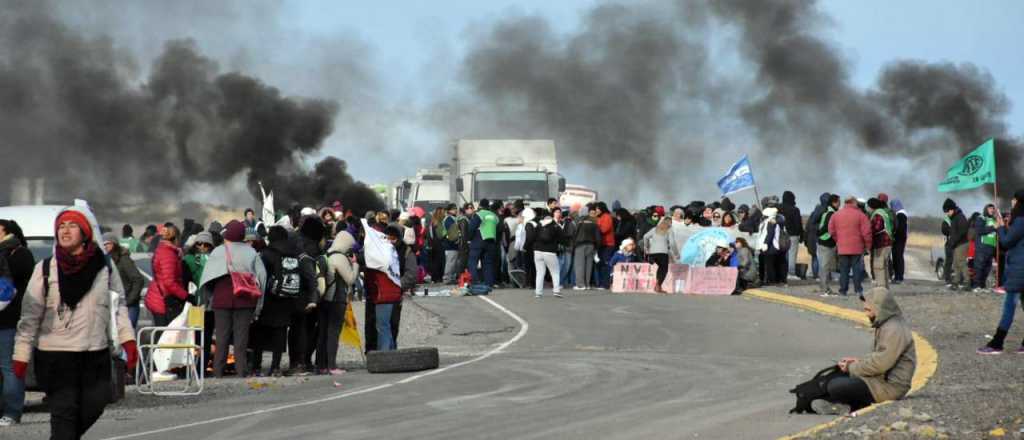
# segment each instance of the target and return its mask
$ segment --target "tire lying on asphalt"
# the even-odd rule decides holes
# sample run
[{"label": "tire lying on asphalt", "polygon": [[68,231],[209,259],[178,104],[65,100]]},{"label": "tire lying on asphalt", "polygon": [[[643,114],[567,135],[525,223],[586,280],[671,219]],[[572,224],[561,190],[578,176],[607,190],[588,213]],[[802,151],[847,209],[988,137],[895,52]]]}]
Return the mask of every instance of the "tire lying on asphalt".
[{"label": "tire lying on asphalt", "polygon": [[417,348],[408,348],[391,351],[372,351],[367,354],[366,359],[367,370],[371,373],[391,373],[412,372],[439,368],[439,354],[436,347],[419,347]]}]

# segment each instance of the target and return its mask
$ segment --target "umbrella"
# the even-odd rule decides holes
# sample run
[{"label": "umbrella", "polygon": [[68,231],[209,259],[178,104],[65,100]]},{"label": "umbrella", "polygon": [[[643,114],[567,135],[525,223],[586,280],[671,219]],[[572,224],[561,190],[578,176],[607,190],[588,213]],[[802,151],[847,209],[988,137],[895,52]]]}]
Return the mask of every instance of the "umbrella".
[{"label": "umbrella", "polygon": [[733,240],[732,235],[724,228],[717,227],[713,228],[706,228],[691,236],[683,247],[679,263],[690,265],[692,267],[704,267],[707,260],[715,251],[717,247],[728,247]]}]

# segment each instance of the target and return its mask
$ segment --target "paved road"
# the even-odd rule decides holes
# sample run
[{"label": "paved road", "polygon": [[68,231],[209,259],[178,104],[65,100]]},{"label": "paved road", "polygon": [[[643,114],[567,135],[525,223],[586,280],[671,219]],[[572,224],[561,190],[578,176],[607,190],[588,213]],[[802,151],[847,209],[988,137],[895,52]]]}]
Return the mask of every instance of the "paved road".
[{"label": "paved road", "polygon": [[[770,438],[792,433],[828,419],[816,416],[791,416],[786,413],[794,402],[786,390],[833,359],[867,350],[871,334],[841,321],[743,297],[715,297],[591,294],[570,294],[564,299],[535,299],[526,291],[502,291],[490,297],[527,321],[530,327],[523,338],[501,353],[483,360],[410,382],[376,390],[372,387],[392,383],[412,376],[351,373],[343,377],[343,390],[325,386],[322,380],[256,396],[245,396],[101,420],[87,438],[106,438],[266,409],[290,403],[326,398],[331,400],[138,437],[143,438],[238,439],[332,438],[359,439],[397,438],[424,439],[493,438],[497,439]],[[477,298],[429,298],[417,300],[452,323],[459,322],[451,310],[479,323],[477,336],[500,335],[504,341],[520,330],[516,322]],[[339,393],[370,391],[345,397]],[[468,338],[475,331],[459,330]]]}]

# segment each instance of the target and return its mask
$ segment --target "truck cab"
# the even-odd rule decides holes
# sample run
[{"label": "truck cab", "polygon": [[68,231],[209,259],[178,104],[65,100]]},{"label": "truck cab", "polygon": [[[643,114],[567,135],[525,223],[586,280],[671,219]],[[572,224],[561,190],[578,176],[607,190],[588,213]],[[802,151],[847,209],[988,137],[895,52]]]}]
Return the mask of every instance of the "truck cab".
[{"label": "truck cab", "polygon": [[565,190],[565,179],[558,172],[557,161],[554,142],[550,140],[460,140],[455,146],[455,192],[459,202],[477,202],[483,199],[509,201],[522,199],[529,207],[544,207],[549,198],[556,198]]}]

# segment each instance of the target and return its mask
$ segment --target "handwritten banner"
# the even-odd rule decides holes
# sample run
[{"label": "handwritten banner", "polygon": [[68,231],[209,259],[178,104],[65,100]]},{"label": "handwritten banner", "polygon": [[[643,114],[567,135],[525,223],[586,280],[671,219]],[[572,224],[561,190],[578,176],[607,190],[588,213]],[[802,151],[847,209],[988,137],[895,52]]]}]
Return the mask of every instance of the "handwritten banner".
[{"label": "handwritten banner", "polygon": [[689,271],[689,278],[687,284],[685,293],[707,295],[729,295],[735,290],[738,273],[737,267],[707,267],[705,268],[691,268]]},{"label": "handwritten banner", "polygon": [[615,265],[613,269],[612,292],[619,293],[633,292],[640,293],[654,293],[656,282],[656,266],[651,264],[643,263],[620,263]]}]

